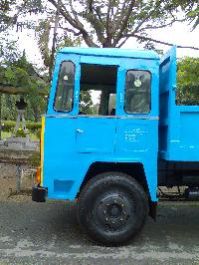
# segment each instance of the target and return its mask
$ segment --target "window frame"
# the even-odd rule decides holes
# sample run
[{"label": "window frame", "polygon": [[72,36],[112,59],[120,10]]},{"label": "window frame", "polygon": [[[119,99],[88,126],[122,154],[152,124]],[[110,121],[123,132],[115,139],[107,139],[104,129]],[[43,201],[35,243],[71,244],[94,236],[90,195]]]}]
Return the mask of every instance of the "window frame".
[{"label": "window frame", "polygon": [[[126,113],[128,115],[149,115],[151,113],[152,107],[152,93],[151,95],[152,91],[152,74],[149,70],[137,69],[127,69],[125,72],[124,92],[123,109],[124,113]],[[150,77],[150,83],[149,100],[149,111],[147,112],[128,112],[126,109],[126,103],[125,105],[126,101],[125,102],[126,94],[126,87],[127,87],[126,85],[127,75],[129,71],[136,71],[145,72],[149,73]]]},{"label": "window frame", "polygon": [[[56,90],[53,103],[53,107],[54,111],[58,112],[59,113],[71,113],[73,111],[74,107],[74,98],[75,84],[76,68],[76,64],[71,60],[65,60],[61,61],[61,62],[59,66],[59,70],[58,77],[56,85],[56,89],[54,90]],[[73,64],[74,68],[74,81],[73,92],[72,97],[73,101],[72,102],[71,109],[68,111],[60,110],[56,109],[55,105],[57,94],[58,88],[61,72],[62,64],[64,63],[67,62],[67,63],[69,62]]]}]

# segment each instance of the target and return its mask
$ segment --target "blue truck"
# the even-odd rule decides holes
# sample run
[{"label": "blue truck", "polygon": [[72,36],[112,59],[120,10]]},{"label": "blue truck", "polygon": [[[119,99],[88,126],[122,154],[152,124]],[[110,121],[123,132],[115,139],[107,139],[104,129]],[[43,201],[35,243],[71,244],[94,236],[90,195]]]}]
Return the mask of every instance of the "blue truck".
[{"label": "blue truck", "polygon": [[49,99],[47,114],[42,117],[41,148],[41,164],[37,171],[35,182],[32,193],[32,200],[38,202],[43,202],[47,199],[60,200],[77,200],[77,217],[81,226],[92,239],[106,245],[115,245],[124,243],[133,238],[142,228],[148,215],[155,218],[157,202],[157,189],[159,185],[170,186],[187,186],[186,196],[198,195],[199,177],[199,106],[181,106],[176,104],[176,47],[172,47],[161,59],[155,51],[106,48],[65,48],[59,51],[56,58],[55,67]]}]

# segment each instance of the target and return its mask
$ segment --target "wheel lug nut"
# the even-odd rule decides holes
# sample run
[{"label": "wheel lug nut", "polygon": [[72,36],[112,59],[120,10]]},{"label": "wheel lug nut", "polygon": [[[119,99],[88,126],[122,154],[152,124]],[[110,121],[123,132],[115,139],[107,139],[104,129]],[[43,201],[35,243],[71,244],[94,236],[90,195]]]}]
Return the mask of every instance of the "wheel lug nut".
[{"label": "wheel lug nut", "polygon": [[102,211],[105,213],[103,214],[106,214],[106,210]]},{"label": "wheel lug nut", "polygon": [[106,221],[108,221],[108,218],[105,218]]}]

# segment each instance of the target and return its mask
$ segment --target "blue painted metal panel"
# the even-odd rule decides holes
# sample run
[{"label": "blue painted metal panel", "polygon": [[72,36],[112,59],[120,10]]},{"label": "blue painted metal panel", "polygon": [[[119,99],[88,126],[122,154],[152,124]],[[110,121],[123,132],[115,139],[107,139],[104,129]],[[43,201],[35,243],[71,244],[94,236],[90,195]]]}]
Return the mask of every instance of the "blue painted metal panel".
[{"label": "blue painted metal panel", "polygon": [[172,134],[171,130],[171,126],[172,116],[176,117],[175,116],[174,112],[175,98],[176,78],[176,47],[172,47],[161,59],[160,64],[160,92],[159,90],[160,98],[160,111],[159,142],[159,146],[160,158],[167,159],[168,159],[170,150],[171,150],[171,134]]},{"label": "blue painted metal panel", "polygon": [[199,106],[180,106],[176,105],[176,47],[172,47],[170,51],[161,59],[160,70],[160,115],[159,138],[159,144],[160,158],[170,161],[178,161],[191,162],[199,161]]},{"label": "blue painted metal panel", "polygon": [[[52,199],[74,199],[78,192],[85,175],[91,165],[96,162],[119,162],[124,163],[129,162],[142,164],[144,168],[151,197],[153,201],[157,200],[156,196],[157,180],[157,141],[151,141],[151,139],[157,137],[158,120],[135,120],[131,118],[127,119],[116,118],[114,119],[94,119],[79,117],[72,118],[64,117],[60,118],[50,117],[46,117],[45,142],[44,178],[44,186],[48,188],[48,196]],[[81,135],[77,131],[77,127],[85,130]],[[60,182],[67,188],[60,189]],[[88,122],[85,123],[84,119],[88,119]],[[93,125],[95,128],[93,131]]]},{"label": "blue painted metal panel", "polygon": [[166,158],[167,160],[178,161],[191,162],[195,162],[199,161],[199,106],[174,106],[175,116],[170,124],[171,128],[170,139],[169,138],[170,144]]},{"label": "blue painted metal panel", "polygon": [[95,154],[102,153],[104,154],[109,153],[113,153],[114,149],[115,140],[116,124],[116,119],[103,117],[99,118],[86,116],[86,117],[79,116],[78,119],[77,123],[76,136],[76,149],[78,153],[86,153]]},{"label": "blue painted metal panel", "polygon": [[[142,164],[144,168],[147,180],[147,182],[152,201],[157,201],[156,195],[157,183],[157,172],[158,134],[158,124],[159,116],[158,118],[159,110],[158,111],[159,103],[158,93],[159,81],[159,61],[150,61],[138,59],[134,60],[125,59],[121,64],[119,71],[120,73],[118,97],[118,106],[117,113],[119,117],[117,125],[116,151],[116,155],[120,156],[123,155],[123,158],[128,160],[132,162],[137,162]],[[124,109],[124,105],[125,83],[126,72],[132,69],[149,71],[151,74],[151,109],[149,113],[145,114],[127,114]]]},{"label": "blue painted metal panel", "polygon": [[159,59],[159,55],[155,52],[150,50],[143,50],[135,49],[137,50],[129,49],[107,48],[102,48],[104,49],[98,48],[82,48],[68,47],[60,50],[60,53],[69,54],[83,55],[92,56],[92,55],[95,56],[112,57],[133,58],[137,58],[153,60],[157,60]]},{"label": "blue painted metal panel", "polygon": [[[133,53],[129,51],[124,51],[100,49],[83,49],[83,51],[67,49],[62,51],[57,57],[46,119],[45,136],[44,182],[43,186],[48,187],[48,197],[54,199],[74,199],[79,191],[80,187],[89,168],[94,162],[123,162],[142,163],[145,171],[149,191],[152,201],[156,201],[157,175],[157,161],[158,117],[158,89],[159,85],[158,72],[159,66],[158,57],[150,52],[141,52]],[[80,85],[80,63],[88,63],[118,65],[116,108],[116,116],[109,117],[105,116],[92,117],[78,116],[79,95]],[[151,111],[147,114],[127,114],[124,110],[124,91],[126,71],[129,69],[144,70],[150,71],[152,76],[151,89]],[[54,110],[53,105],[56,89],[60,64],[64,60],[71,60],[76,64],[75,79],[74,107],[70,113],[59,113]],[[136,59],[132,59],[133,56],[140,57]]]}]

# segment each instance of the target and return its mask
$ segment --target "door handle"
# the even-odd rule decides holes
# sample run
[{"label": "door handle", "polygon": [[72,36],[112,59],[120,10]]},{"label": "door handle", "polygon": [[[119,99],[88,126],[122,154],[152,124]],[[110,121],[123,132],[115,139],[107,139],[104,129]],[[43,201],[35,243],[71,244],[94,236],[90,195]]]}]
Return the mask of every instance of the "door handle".
[{"label": "door handle", "polygon": [[77,131],[76,132],[80,134],[84,133],[84,130],[83,130],[79,128],[75,130]]}]

